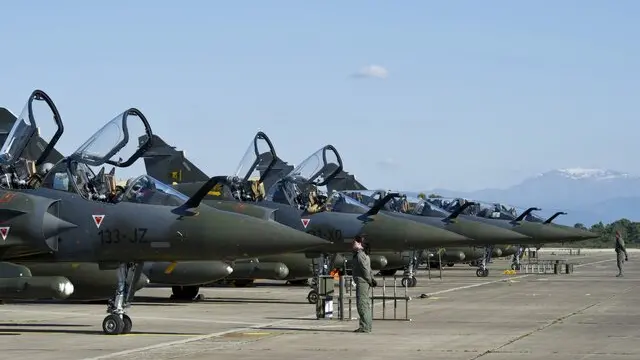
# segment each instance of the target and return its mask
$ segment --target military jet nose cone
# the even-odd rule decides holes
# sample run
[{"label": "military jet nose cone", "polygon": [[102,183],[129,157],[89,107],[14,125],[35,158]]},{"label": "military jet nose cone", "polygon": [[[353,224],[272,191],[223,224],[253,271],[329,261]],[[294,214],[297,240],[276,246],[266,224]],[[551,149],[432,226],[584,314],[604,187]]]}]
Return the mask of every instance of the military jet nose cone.
[{"label": "military jet nose cone", "polygon": [[382,214],[380,214],[370,226],[374,229],[369,230],[365,229],[367,233],[371,234],[374,230],[386,235],[384,239],[385,243],[395,247],[394,250],[423,249],[435,246],[449,244],[467,244],[473,240],[461,235],[433,226],[421,223],[410,219],[394,217]]},{"label": "military jet nose cone", "polygon": [[571,236],[567,241],[576,241],[592,239],[600,237],[598,234],[585,230],[567,226],[561,225],[554,225],[558,228],[563,230]]},{"label": "military jet nose cone", "polygon": [[527,243],[531,238],[523,234],[510,230],[502,228],[495,226],[489,226],[485,224],[478,224],[486,228],[485,235],[488,240],[485,244],[518,244]]},{"label": "military jet nose cone", "polygon": [[[199,216],[192,218],[194,227],[185,229],[188,233],[188,239],[201,239],[199,251],[201,260],[207,259],[211,260],[227,258],[245,258],[296,252],[315,247],[330,244],[330,242],[283,225],[273,220],[267,220],[240,214],[202,207]],[[214,254],[211,258],[203,252]]]},{"label": "military jet nose cone", "polygon": [[273,254],[278,254],[297,251],[332,244],[332,242],[320,238],[281,224],[273,220],[269,220],[262,235],[262,241],[265,241],[271,249],[279,249],[279,252],[269,252]]},{"label": "military jet nose cone", "polygon": [[600,237],[600,235],[589,231],[583,230],[582,229],[583,237],[586,239],[584,240],[598,238]]}]

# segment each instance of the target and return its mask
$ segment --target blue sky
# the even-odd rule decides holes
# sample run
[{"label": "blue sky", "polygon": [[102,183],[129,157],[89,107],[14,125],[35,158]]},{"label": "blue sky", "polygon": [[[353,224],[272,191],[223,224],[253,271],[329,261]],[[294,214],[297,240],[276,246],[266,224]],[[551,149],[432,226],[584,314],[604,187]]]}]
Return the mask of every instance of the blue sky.
[{"label": "blue sky", "polygon": [[[329,142],[339,149],[346,168],[368,186],[404,189],[449,188],[459,190],[509,186],[539,172],[562,167],[601,167],[638,174],[640,82],[639,1],[348,1],[107,1],[37,1],[5,3],[0,35],[4,49],[0,62],[0,104],[18,114],[33,88],[43,89],[55,100],[67,128],[57,148],[67,153],[75,149],[104,123],[128,107],[140,108],[150,121],[155,133],[186,152],[190,159],[210,175],[233,173],[255,131],[262,130],[272,139],[281,158],[296,163]],[[386,77],[352,76],[370,64],[386,69]],[[145,171],[141,163],[118,172],[124,177]]]}]

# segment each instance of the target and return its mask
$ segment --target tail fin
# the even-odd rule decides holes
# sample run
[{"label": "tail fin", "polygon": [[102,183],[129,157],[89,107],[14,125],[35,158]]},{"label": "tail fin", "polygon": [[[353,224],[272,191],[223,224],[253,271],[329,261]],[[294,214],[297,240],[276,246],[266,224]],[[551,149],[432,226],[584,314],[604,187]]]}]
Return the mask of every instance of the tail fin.
[{"label": "tail fin", "polygon": [[[263,182],[265,189],[268,189],[275,183],[294,169],[294,167],[281,159],[281,158],[277,157],[277,161],[269,171]],[[258,170],[262,173],[264,169],[259,168],[258,166]]]},{"label": "tail fin", "polygon": [[334,177],[327,185],[329,192],[335,191],[350,190],[369,190],[354,178],[356,177],[343,170]]},{"label": "tail fin", "polygon": [[[48,143],[45,139],[42,139],[39,135],[31,139],[21,156],[28,160],[36,161],[47,147]],[[0,146],[4,143],[17,118],[10,110],[0,107]],[[54,147],[44,161],[50,163],[55,164],[64,158]]]},{"label": "tail fin", "polygon": [[[152,138],[152,143],[151,147],[143,156],[147,174],[163,182],[170,184],[174,182],[179,183],[187,183],[208,181],[209,177],[186,158],[184,152],[176,150],[176,148],[167,144],[162,138],[154,134]],[[141,136],[138,141],[143,144],[146,140],[146,136]]]}]

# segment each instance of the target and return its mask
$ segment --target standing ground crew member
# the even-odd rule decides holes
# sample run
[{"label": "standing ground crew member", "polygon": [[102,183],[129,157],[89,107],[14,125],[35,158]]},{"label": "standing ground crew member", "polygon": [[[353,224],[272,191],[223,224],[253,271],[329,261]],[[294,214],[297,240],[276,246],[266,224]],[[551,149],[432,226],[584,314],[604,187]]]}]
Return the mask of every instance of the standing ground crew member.
[{"label": "standing ground crew member", "polygon": [[624,240],[623,240],[619,231],[616,231],[615,236],[615,250],[617,254],[617,264],[619,271],[618,277],[623,277],[623,270],[622,270],[624,262],[628,260],[628,255],[626,249]]},{"label": "standing ground crew member", "polygon": [[374,278],[370,263],[370,259],[364,250],[364,236],[358,235],[354,239],[352,243],[352,248],[354,252],[353,258],[352,273],[353,278],[356,284],[356,291],[357,309],[359,316],[359,328],[353,331],[359,333],[370,333],[372,329],[371,298],[370,297],[370,286],[375,287],[377,284]]}]

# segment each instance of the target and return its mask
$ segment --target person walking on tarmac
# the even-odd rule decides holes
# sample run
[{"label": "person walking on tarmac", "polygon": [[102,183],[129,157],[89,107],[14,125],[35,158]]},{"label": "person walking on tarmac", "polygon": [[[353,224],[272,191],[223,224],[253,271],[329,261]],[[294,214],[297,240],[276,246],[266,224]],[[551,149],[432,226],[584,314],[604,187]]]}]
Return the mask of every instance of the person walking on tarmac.
[{"label": "person walking on tarmac", "polygon": [[374,279],[370,263],[370,259],[367,253],[365,253],[365,240],[363,235],[357,235],[352,242],[352,248],[354,253],[353,257],[352,276],[356,284],[356,291],[357,309],[359,316],[359,327],[353,332],[360,333],[370,333],[372,329],[371,298],[370,297],[370,287],[376,287],[378,282]]},{"label": "person walking on tarmac", "polygon": [[628,255],[626,249],[624,240],[623,240],[619,231],[615,231],[615,249],[617,256],[617,266],[619,270],[617,277],[623,277],[623,265],[625,261],[628,261]]}]

